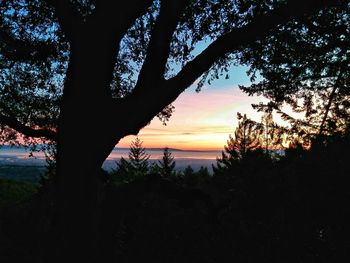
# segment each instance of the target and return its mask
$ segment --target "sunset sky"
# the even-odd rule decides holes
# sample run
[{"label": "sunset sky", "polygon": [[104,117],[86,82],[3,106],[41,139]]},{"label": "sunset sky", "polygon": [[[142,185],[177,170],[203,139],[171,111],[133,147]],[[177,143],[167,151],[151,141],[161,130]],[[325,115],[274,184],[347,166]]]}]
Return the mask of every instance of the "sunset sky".
[{"label": "sunset sky", "polygon": [[[223,78],[213,82],[210,86],[204,86],[201,92],[197,93],[194,85],[181,94],[173,104],[175,107],[175,111],[165,127],[158,118],[154,118],[150,125],[140,131],[139,136],[145,147],[168,147],[181,149],[214,150],[221,150],[226,143],[229,134],[233,133],[237,123],[236,116],[238,112],[247,114],[247,116],[255,120],[259,121],[261,115],[252,109],[251,104],[265,100],[261,97],[250,97],[239,90],[238,85],[243,85],[251,83],[246,73],[246,68],[242,67],[234,67],[229,71],[230,79]],[[120,141],[117,147],[128,147],[135,136],[129,136]]]}]

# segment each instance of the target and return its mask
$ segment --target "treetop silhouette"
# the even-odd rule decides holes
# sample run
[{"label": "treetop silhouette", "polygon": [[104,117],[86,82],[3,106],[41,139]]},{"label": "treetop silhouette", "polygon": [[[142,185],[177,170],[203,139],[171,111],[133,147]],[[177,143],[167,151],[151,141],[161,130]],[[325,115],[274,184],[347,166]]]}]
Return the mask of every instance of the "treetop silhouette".
[{"label": "treetop silhouette", "polygon": [[175,162],[171,152],[168,147],[165,147],[163,151],[163,155],[161,160],[158,160],[158,164],[157,165],[162,176],[167,177],[168,177],[174,174],[174,169],[176,165],[176,162]]}]

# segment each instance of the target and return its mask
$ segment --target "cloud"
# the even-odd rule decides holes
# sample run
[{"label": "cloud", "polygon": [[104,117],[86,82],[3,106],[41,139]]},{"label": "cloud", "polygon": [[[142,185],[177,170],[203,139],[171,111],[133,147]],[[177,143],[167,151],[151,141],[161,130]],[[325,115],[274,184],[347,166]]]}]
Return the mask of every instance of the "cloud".
[{"label": "cloud", "polygon": [[[250,117],[256,120],[260,120],[260,115],[255,112],[251,107],[251,103],[258,103],[263,98],[255,97],[249,97],[241,91],[235,86],[231,86],[213,87],[211,86],[197,93],[192,88],[182,93],[179,97],[173,104],[175,107],[175,111],[170,119],[169,123],[165,126],[155,117],[149,125],[140,131],[139,136],[144,142],[144,147],[163,147],[165,146],[184,149],[221,149],[226,143],[229,134],[232,134],[237,124],[236,116],[237,112],[246,113]],[[123,147],[128,147],[135,136],[129,136],[120,142],[118,146]]]}]

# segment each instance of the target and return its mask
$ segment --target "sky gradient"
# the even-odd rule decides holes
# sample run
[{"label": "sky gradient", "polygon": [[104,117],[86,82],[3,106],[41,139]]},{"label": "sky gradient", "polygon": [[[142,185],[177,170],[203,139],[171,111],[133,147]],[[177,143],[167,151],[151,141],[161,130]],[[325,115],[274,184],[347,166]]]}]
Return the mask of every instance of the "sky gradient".
[{"label": "sky gradient", "polygon": [[[226,143],[229,135],[233,133],[237,123],[237,112],[244,114],[253,119],[259,122],[261,114],[252,109],[251,104],[265,100],[261,97],[250,97],[239,90],[238,85],[245,85],[250,83],[248,76],[246,74],[246,68],[242,67],[234,67],[229,71],[230,79],[223,78],[215,81],[209,86],[203,86],[201,92],[197,93],[194,84],[180,95],[174,103],[175,111],[165,127],[158,118],[154,118],[151,123],[140,131],[139,136],[145,147],[155,147],[159,148],[168,147],[187,150],[191,149],[202,150],[221,150]],[[128,147],[135,136],[128,136],[121,140],[117,147]]]}]

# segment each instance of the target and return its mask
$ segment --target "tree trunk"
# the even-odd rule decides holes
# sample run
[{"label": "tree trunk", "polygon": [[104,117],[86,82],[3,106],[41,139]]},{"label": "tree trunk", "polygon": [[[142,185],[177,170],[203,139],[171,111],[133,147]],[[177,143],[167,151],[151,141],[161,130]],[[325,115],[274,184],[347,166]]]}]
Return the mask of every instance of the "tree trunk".
[{"label": "tree trunk", "polygon": [[58,133],[57,174],[55,180],[55,212],[52,224],[52,239],[51,248],[46,256],[46,262],[100,262],[100,256],[98,252],[99,240],[98,232],[99,204],[98,196],[99,192],[99,181],[98,177],[103,163],[117,142],[117,136],[111,133],[110,128],[113,120],[107,118],[107,114],[111,105],[108,95],[109,85],[113,68],[113,47],[109,47],[99,38],[86,38],[82,35],[78,38],[80,42],[76,47],[72,46],[68,72],[63,95]]},{"label": "tree trunk", "polygon": [[[55,198],[55,212],[53,224],[55,252],[54,254],[56,262],[65,262],[72,259],[78,262],[99,262],[98,257],[98,231],[99,209],[99,188],[100,182],[98,178],[103,161],[107,158],[108,154],[114,146],[113,140],[107,145],[106,139],[98,135],[98,129],[83,131],[84,136],[79,137],[79,134],[66,134],[65,138],[61,140],[58,146],[57,174],[55,182],[56,189]],[[72,116],[67,118],[73,120],[78,126],[79,121]],[[105,145],[105,149],[101,149],[101,145]],[[68,129],[66,133],[72,133]],[[98,136],[100,140],[93,138]],[[91,120],[92,123],[96,123],[96,121]]]}]

